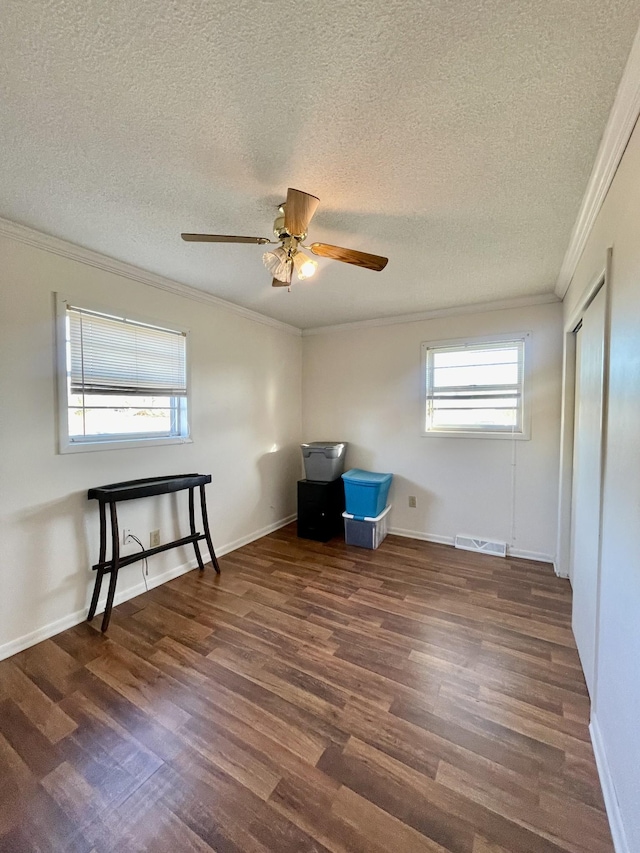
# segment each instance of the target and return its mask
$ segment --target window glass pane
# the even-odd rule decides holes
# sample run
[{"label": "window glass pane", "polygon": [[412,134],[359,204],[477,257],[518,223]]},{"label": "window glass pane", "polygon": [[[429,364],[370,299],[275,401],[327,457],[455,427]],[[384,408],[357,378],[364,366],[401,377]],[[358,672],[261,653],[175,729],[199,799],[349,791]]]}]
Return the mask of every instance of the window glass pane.
[{"label": "window glass pane", "polygon": [[82,394],[73,394],[69,396],[69,406],[77,405],[81,407],[83,403],[83,398],[86,406],[91,407],[104,407],[113,409],[133,407],[137,409],[158,408],[166,408],[172,405],[170,396],[146,396],[87,393],[83,396]]},{"label": "window glass pane", "polygon": [[517,409],[517,398],[510,396],[505,398],[483,397],[479,399],[461,399],[454,397],[450,397],[446,399],[435,399],[433,402],[433,408],[441,411],[448,410],[453,410],[470,409],[474,410],[491,409]]},{"label": "window glass pane", "polygon": [[434,367],[446,367],[470,365],[505,363],[505,362],[518,363],[518,347],[501,348],[477,349],[469,348],[454,350],[445,349],[433,351]]},{"label": "window glass pane", "polygon": [[434,368],[434,387],[445,386],[443,387],[460,386],[487,385],[494,386],[504,384],[515,385],[518,380],[518,363],[486,364],[467,366]]},{"label": "window glass pane", "polygon": [[448,410],[434,410],[431,422],[434,427],[461,427],[465,428],[474,427],[515,427],[517,423],[517,412],[513,409],[495,409],[469,409],[452,411]]},{"label": "window glass pane", "polygon": [[153,406],[105,406],[102,401],[114,399],[108,396],[104,397],[98,395],[85,395],[85,408],[73,406],[69,406],[69,435],[73,437],[130,434],[157,434],[168,435],[177,434],[175,427],[176,419],[176,402],[170,398],[153,398]]}]

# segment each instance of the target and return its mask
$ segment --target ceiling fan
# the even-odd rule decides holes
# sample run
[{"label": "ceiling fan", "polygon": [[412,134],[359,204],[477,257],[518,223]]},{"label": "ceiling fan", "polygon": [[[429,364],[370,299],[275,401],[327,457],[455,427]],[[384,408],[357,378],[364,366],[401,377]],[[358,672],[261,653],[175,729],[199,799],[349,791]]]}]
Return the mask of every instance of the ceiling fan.
[{"label": "ceiling fan", "polygon": [[294,269],[299,280],[305,280],[314,274],[319,264],[300,249],[308,249],[315,255],[329,258],[376,271],[382,271],[389,260],[384,257],[323,243],[313,243],[309,246],[304,245],[309,224],[320,202],[317,197],[296,189],[288,188],[286,201],[279,206],[273,228],[276,240],[260,237],[184,233],[180,235],[184,241],[206,242],[247,243],[263,245],[281,243],[277,249],[265,252],[263,259],[266,267],[273,274],[272,286],[290,286]]}]

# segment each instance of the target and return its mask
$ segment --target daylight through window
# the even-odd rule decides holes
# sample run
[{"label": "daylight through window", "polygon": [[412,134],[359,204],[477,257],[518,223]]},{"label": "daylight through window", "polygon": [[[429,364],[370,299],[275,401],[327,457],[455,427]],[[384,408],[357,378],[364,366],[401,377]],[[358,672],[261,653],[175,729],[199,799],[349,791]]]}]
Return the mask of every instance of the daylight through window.
[{"label": "daylight through window", "polygon": [[66,304],[64,315],[65,336],[67,439],[69,445],[156,439],[184,439],[188,436],[187,401],[186,339],[184,332],[159,327]]},{"label": "daylight through window", "polygon": [[524,437],[524,376],[525,336],[513,339],[473,342],[443,342],[436,344],[423,344],[423,361],[425,376],[425,433],[474,434],[498,434]]}]

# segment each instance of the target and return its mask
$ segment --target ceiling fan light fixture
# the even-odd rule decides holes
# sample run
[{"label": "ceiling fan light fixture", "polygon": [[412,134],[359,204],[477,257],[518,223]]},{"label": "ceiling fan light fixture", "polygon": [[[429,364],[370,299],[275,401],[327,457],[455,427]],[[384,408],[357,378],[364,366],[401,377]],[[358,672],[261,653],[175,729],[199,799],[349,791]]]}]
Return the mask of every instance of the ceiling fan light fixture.
[{"label": "ceiling fan light fixture", "polygon": [[288,254],[284,248],[278,247],[277,249],[263,253],[263,262],[273,277],[280,281],[288,283],[291,281],[291,263]]},{"label": "ceiling fan light fixture", "polygon": [[293,257],[293,261],[299,281],[305,280],[313,276],[317,270],[318,266],[318,262],[306,255],[302,252],[298,251]]}]

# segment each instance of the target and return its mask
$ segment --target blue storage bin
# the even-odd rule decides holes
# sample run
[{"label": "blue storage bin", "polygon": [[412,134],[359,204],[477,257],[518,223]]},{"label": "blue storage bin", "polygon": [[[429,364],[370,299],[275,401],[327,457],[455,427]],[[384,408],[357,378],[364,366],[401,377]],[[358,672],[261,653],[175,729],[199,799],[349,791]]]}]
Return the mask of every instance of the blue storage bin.
[{"label": "blue storage bin", "polygon": [[346,511],[357,520],[363,520],[367,518],[377,518],[386,506],[387,498],[393,475],[366,471],[359,469],[352,469],[341,475],[344,482]]}]

